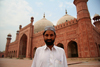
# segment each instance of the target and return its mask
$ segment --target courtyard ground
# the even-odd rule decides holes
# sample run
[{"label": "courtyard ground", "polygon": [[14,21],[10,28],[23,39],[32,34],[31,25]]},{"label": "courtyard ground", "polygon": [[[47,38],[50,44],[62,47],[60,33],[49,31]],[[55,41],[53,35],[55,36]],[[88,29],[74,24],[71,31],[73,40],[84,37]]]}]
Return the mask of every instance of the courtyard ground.
[{"label": "courtyard ground", "polygon": [[[11,58],[13,59],[7,58],[0,58],[0,67],[31,67],[31,65],[33,60],[25,59],[19,59]],[[100,67],[100,61],[68,61],[68,67]]]}]

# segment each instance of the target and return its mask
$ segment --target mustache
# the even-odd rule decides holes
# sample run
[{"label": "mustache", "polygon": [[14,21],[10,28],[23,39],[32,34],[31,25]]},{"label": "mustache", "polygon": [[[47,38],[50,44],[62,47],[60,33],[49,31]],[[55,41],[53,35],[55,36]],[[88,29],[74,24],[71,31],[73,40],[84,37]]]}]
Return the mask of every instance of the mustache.
[{"label": "mustache", "polygon": [[52,41],[52,39],[48,39],[45,41]]}]

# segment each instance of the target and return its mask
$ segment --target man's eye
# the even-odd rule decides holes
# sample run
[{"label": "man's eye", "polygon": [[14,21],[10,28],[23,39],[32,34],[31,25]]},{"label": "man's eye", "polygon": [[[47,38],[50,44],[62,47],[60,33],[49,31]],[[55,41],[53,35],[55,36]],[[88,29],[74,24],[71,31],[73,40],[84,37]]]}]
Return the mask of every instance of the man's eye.
[{"label": "man's eye", "polygon": [[53,34],[49,35],[52,36],[53,36]]},{"label": "man's eye", "polygon": [[49,36],[47,34],[44,36]]}]

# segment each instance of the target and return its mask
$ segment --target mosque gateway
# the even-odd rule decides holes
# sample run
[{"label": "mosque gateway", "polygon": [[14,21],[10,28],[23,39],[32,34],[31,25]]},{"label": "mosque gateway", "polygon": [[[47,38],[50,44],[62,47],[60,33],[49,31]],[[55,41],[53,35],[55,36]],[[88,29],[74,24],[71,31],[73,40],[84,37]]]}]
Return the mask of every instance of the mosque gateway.
[{"label": "mosque gateway", "polygon": [[90,17],[90,14],[87,7],[87,1],[89,0],[74,0],[73,4],[74,3],[75,4],[77,11],[77,18],[76,18],[72,16],[68,15],[67,10],[64,16],[59,19],[58,20],[56,25],[52,25],[54,24],[50,21],[46,19],[45,14],[42,19],[38,21],[33,25],[34,17],[31,17],[31,23],[22,28],[22,25],[19,26],[19,29],[16,34],[16,39],[15,41],[11,43],[11,36],[13,35],[9,34],[7,36],[7,40],[5,52],[5,57],[10,57],[10,58],[14,57],[19,58],[33,58],[36,50],[37,48],[42,46],[46,44],[45,43],[43,37],[43,31],[46,26],[54,26],[56,30],[56,34],[57,36],[54,44],[57,45],[59,43],[63,46],[65,51],[66,55],[67,58],[71,58],[75,57],[80,58],[91,58],[100,57],[100,15],[96,14],[94,16],[92,20],[94,20],[94,24],[95,26],[92,25]]}]

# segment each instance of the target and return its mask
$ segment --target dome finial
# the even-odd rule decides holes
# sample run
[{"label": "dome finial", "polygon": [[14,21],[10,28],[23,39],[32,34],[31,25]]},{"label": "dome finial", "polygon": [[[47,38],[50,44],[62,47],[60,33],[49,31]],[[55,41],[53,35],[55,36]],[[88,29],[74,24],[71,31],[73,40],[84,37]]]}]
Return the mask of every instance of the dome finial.
[{"label": "dome finial", "polygon": [[67,10],[65,8],[65,12],[67,15]]},{"label": "dome finial", "polygon": [[45,12],[43,17],[44,19],[45,17]]}]

